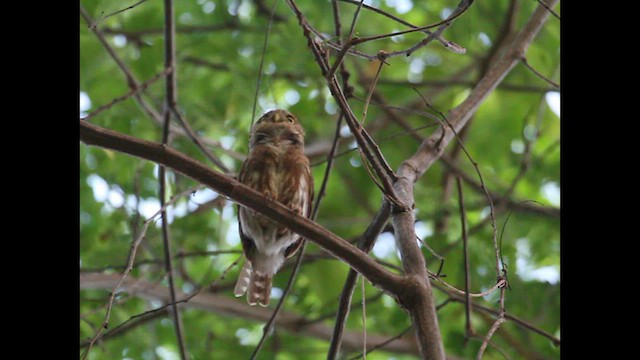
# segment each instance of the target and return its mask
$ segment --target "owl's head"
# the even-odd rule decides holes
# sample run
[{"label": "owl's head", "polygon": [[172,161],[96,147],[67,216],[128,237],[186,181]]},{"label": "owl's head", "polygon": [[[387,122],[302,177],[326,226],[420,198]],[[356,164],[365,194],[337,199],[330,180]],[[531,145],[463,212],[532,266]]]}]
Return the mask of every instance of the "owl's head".
[{"label": "owl's head", "polygon": [[281,147],[295,146],[296,147],[304,147],[304,137],[305,133],[299,121],[293,114],[286,110],[280,109],[276,109],[268,112],[261,116],[253,126],[251,132],[251,147],[259,145],[273,145]]}]

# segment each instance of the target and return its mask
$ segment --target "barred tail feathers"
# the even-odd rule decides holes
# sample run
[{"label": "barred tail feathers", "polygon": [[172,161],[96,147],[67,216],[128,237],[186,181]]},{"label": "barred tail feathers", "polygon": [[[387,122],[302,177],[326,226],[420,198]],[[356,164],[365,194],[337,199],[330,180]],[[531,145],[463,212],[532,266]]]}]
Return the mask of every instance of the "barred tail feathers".
[{"label": "barred tail feathers", "polygon": [[270,301],[270,296],[272,285],[272,279],[273,275],[264,273],[257,271],[252,272],[250,281],[247,292],[247,300],[249,305],[253,305],[258,304],[264,307],[268,306]]},{"label": "barred tail feathers", "polygon": [[237,297],[244,295],[250,283],[253,273],[252,264],[247,260],[246,260],[240,273],[236,284],[234,290],[234,295]]}]

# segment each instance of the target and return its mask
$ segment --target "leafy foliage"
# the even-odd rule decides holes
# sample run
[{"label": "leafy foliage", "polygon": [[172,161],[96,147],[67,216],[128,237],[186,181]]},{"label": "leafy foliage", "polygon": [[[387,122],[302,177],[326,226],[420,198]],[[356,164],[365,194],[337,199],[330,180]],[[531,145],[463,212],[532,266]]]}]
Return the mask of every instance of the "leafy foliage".
[{"label": "leafy foliage", "polygon": [[[507,218],[501,250],[508,267],[511,289],[506,296],[507,313],[559,338],[559,216],[551,210],[559,206],[560,122],[546,100],[555,89],[520,63],[482,104],[464,133],[464,144],[479,167],[488,189],[511,200],[505,207],[497,203],[499,229]],[[199,136],[222,145],[210,148],[235,173],[247,148],[258,69],[268,22],[271,1],[193,0],[176,2],[178,108]],[[440,125],[416,111],[431,112],[412,88],[418,89],[435,108],[445,113],[463,100],[483,73],[484,64],[504,35],[504,22],[509,20],[509,2],[492,0],[477,2],[442,34],[445,38],[467,48],[464,56],[447,50],[436,41],[410,55],[388,59],[375,89],[381,96],[369,105],[365,124],[393,169],[416,151],[419,141],[389,117],[380,103],[405,109],[393,111],[425,138]],[[132,242],[140,232],[144,221],[158,209],[157,165],[105,149],[80,145],[80,271],[121,274]],[[304,123],[317,192],[325,170],[327,152],[335,131],[337,109],[295,17],[281,1],[275,11],[282,20],[273,22],[267,46],[256,116],[276,107],[289,109]],[[178,288],[186,292],[216,282],[216,291],[231,298],[239,266],[233,267],[223,279],[224,271],[240,256],[235,205],[202,188],[180,199],[169,209],[173,246]],[[81,2],[118,55],[140,83],[164,70],[163,2],[150,0],[114,16],[104,16],[131,5],[131,1],[94,0]],[[335,159],[317,222],[343,238],[354,239],[363,233],[381,203],[381,194],[367,174],[351,137],[343,136],[337,152],[346,152]],[[418,236],[446,260],[442,269],[446,282],[463,290],[464,276],[460,218],[455,185],[448,195],[442,180],[451,174],[446,166],[434,165],[415,185]],[[241,316],[231,317],[187,307],[183,310],[186,344],[193,359],[248,359],[262,333],[262,324]],[[305,251],[308,255],[283,309],[331,327],[348,267],[310,243]],[[95,344],[87,359],[178,359],[172,319],[165,314]],[[91,99],[86,114],[130,91],[125,77],[86,23],[80,18],[80,91]],[[160,141],[162,128],[130,97],[87,120],[101,126],[152,141]],[[507,320],[491,342],[511,358],[559,358],[559,349],[548,339]],[[258,359],[324,359],[329,341],[288,332],[276,327]],[[394,336],[411,324],[409,317],[392,299],[367,284],[366,333]],[[469,257],[472,292],[481,292],[493,286],[496,278],[491,225],[486,222],[469,236]],[[482,342],[475,337],[466,341],[464,303],[450,301],[437,312],[447,355],[473,359]],[[528,64],[555,82],[559,77],[559,21],[551,16],[526,53]],[[417,25],[433,24],[458,5],[453,1],[372,1],[364,2]],[[158,224],[151,223],[138,253],[131,277],[166,285],[162,241]],[[81,290],[80,306],[80,341],[90,340],[104,320],[110,288]],[[345,62],[355,96],[349,102],[359,118],[379,63],[349,56]],[[163,303],[119,292],[111,314],[109,329]],[[356,26],[356,36],[367,36],[407,29],[403,25],[363,8]],[[335,34],[330,1],[299,1],[299,6],[314,27],[325,34]],[[486,198],[472,183],[463,183],[468,229],[488,217]],[[369,54],[406,49],[423,39],[424,35],[413,33],[361,44],[355,49]],[[399,256],[392,241],[379,241],[371,256],[401,268]],[[211,164],[189,139],[174,133],[170,146],[204,163]],[[517,2],[511,36],[522,27],[537,5],[536,1]],[[362,331],[361,291],[357,285],[347,330]],[[164,77],[145,90],[143,98],[160,111],[164,97]],[[471,326],[480,338],[486,334],[495,318],[474,310]],[[169,171],[170,196],[198,185],[194,181]],[[338,2],[344,35],[348,31],[356,5]],[[476,184],[480,182],[470,161],[460,153],[457,166]],[[366,355],[370,359],[413,359],[418,355],[392,354],[381,349]],[[274,288],[284,289],[291,269],[287,267],[274,278]],[[497,292],[475,302],[497,310]],[[436,272],[440,262],[423,247],[431,271]],[[484,358],[503,359],[499,351],[490,346]],[[434,291],[439,304],[450,297],[438,287]],[[359,349],[342,349],[346,359],[359,353]],[[232,253],[212,254],[215,250],[236,250]],[[451,155],[457,145],[451,144],[446,152]]]}]

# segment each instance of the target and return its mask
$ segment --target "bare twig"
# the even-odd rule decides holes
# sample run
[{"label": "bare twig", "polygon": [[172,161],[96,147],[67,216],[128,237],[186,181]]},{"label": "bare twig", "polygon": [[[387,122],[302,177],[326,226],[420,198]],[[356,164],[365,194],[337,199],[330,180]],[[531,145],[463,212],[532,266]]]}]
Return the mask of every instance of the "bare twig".
[{"label": "bare twig", "polygon": [[153,222],[156,217],[166,210],[166,208],[182,197],[193,192],[195,188],[191,188],[176,195],[164,204],[163,204],[161,208],[144,222],[143,226],[136,239],[132,242],[128,257],[127,264],[119,280],[113,288],[110,293],[104,321],[103,321],[102,325],[90,341],[87,349],[83,354],[82,359],[85,359],[95,343],[99,338],[104,329],[108,328],[112,308],[117,292],[125,281],[130,273],[133,269],[137,250],[140,244],[145,237],[149,225]]},{"label": "bare twig", "polygon": [[[464,127],[481,103],[515,65],[540,29],[549,14],[542,8],[538,8],[513,41],[509,49],[478,83],[465,100],[450,112],[448,120],[451,126],[443,126],[424,141],[413,156],[403,162],[398,171],[399,180],[395,184],[398,193],[404,194],[400,197],[404,202],[413,201],[412,185],[442,154],[445,147],[455,135],[451,128],[458,131]],[[419,306],[412,309],[421,311],[412,311],[412,318],[423,353],[442,346],[439,332],[432,329],[439,329],[428,282],[424,283],[424,291],[418,299],[424,300]],[[408,212],[394,216],[394,227],[400,248],[406,273],[414,274],[425,270],[424,258],[415,255],[417,252],[412,229],[413,219],[412,213]],[[443,349],[436,355],[430,355],[434,358],[444,358]],[[417,276],[421,279],[426,277],[424,273]],[[497,250],[497,240],[493,245]],[[498,265],[495,270],[500,271]]]},{"label": "bare twig", "polygon": [[175,106],[171,106],[170,109],[174,115],[178,122],[182,127],[186,135],[202,152],[209,160],[225,173],[229,173],[231,171],[218,158],[214,156],[204,144],[202,140],[198,137],[189,124]]},{"label": "bare twig", "polygon": [[550,79],[546,77],[536,70],[528,63],[527,59],[523,56],[521,60],[523,64],[537,76],[554,87],[556,88],[556,90],[560,89],[560,85],[556,83]]},{"label": "bare twig", "polygon": [[561,20],[560,15],[556,13],[553,9],[542,0],[536,0],[537,2],[553,15],[559,20]]},{"label": "bare twig", "polygon": [[427,106],[438,113],[443,121],[448,126],[455,137],[460,147],[464,152],[466,156],[472,164],[475,169],[480,182],[480,186],[487,201],[489,203],[492,228],[492,235],[495,253],[495,265],[496,273],[499,282],[501,278],[500,265],[500,255],[497,238],[497,230],[495,210],[492,198],[486,186],[485,186],[483,178],[477,163],[472,158],[454,127],[443,113],[436,109],[418,92],[414,89],[423,100]]},{"label": "bare twig", "polygon": [[[411,28],[416,28],[418,27],[406,21],[380,9],[370,6],[366,4],[361,5],[366,9],[372,11],[402,24]],[[466,49],[459,45],[451,41],[449,41],[438,35],[439,36],[434,37],[446,48],[453,52],[460,54],[464,54],[466,51]],[[359,2],[355,0],[339,0],[339,1],[351,4],[359,5]],[[429,35],[432,33],[428,30],[422,30],[423,33]]]},{"label": "bare twig", "polygon": [[476,357],[476,360],[481,360],[485,350],[493,334],[497,331],[501,324],[505,322],[504,311],[504,301],[505,287],[501,288],[500,303],[500,309],[498,319],[494,323],[485,337],[480,348]]},{"label": "bare twig", "polygon": [[[202,310],[213,313],[217,316],[241,318],[250,321],[263,322],[268,319],[272,312],[269,308],[252,307],[245,303],[239,302],[225,295],[219,295],[206,292],[202,292],[187,302],[182,302],[177,305],[182,308],[188,308]],[[320,339],[328,340],[330,330],[324,323],[313,323],[305,325],[306,319],[302,316],[286,311],[282,311],[276,320],[276,326],[293,334],[309,336]],[[128,292],[140,298],[147,299],[155,299],[166,303],[170,301],[167,287],[159,284],[152,283],[144,279],[130,277],[122,284],[122,288]],[[119,276],[115,274],[80,274],[80,289],[111,289],[119,280]],[[407,339],[395,339],[385,347],[385,350],[408,354],[418,354],[414,341]],[[362,342],[361,331],[346,331],[344,339],[344,347],[349,350],[356,351],[362,349]],[[369,347],[386,341],[390,338],[386,335],[369,333],[367,339]],[[187,295],[179,291],[178,296],[183,298]]]},{"label": "bare twig", "polygon": [[[347,275],[340,298],[333,331],[329,350],[327,354],[327,359],[332,360],[336,358],[340,348],[345,325],[350,309],[351,302],[357,279],[358,274],[355,270],[350,269]],[[384,201],[380,209],[358,242],[358,246],[366,253],[370,252],[375,243],[375,240],[381,232],[391,213],[391,207],[388,201]]]},{"label": "bare twig", "polygon": [[135,88],[123,95],[114,99],[108,103],[101,106],[96,109],[83,118],[80,119],[87,120],[123,101],[146,90],[149,86],[172,71],[173,70],[169,68],[165,68],[165,69],[151,78],[145,82],[140,84]]},{"label": "bare twig", "polygon": [[[227,254],[241,254],[243,250],[213,250],[211,251],[201,251],[185,252],[179,251],[173,255],[173,259],[184,259],[194,257],[198,257],[213,256]],[[122,265],[109,265],[99,268],[81,268],[80,271],[83,272],[101,272],[112,269],[126,269],[127,264]],[[135,262],[133,265],[133,269],[142,265],[153,264],[164,264],[164,260],[160,259],[146,259]]]},{"label": "bare twig", "polygon": [[[511,360],[511,359],[504,350],[499,347],[495,344],[493,344],[490,340],[487,344],[497,351],[507,360]],[[484,341],[485,340],[481,337],[476,336],[472,336],[468,338],[470,339],[482,341]]]},{"label": "bare twig", "polygon": [[[477,83],[476,81],[464,80],[446,80],[430,79],[415,83],[404,80],[380,79],[378,83],[382,85],[401,86],[428,87],[446,87],[459,86],[473,88]],[[551,91],[557,91],[557,88],[553,87],[547,87],[525,84],[502,83],[497,86],[497,89],[516,92],[524,92],[545,93]]]},{"label": "bare twig", "polygon": [[[325,52],[310,36],[311,31],[308,22],[297,6],[294,0],[286,0],[289,6],[295,14],[311,49],[333,96],[344,115],[347,123],[358,144],[360,149],[365,155],[381,182],[384,189],[383,192],[386,197],[399,208],[406,208],[406,204],[399,202],[394,192],[392,183],[396,178],[395,173],[391,170],[379,149],[368,135],[365,129],[360,126],[352,110],[348,104],[346,99],[344,93],[336,81],[335,76],[327,77],[330,72],[326,59]],[[338,67],[334,66],[333,71]]]},{"label": "bare twig", "polygon": [[276,6],[278,2],[277,0],[274,0],[271,8],[270,15],[265,34],[263,43],[263,47],[261,55],[257,78],[253,104],[251,122],[252,127],[255,120],[256,114],[256,110],[258,99],[258,95],[262,78],[264,61],[268,44],[269,35],[270,35],[271,28],[274,18]]},{"label": "bare twig", "polygon": [[[161,210],[161,229],[164,251],[165,265],[169,286],[171,303],[173,304],[172,309],[174,328],[176,335],[179,352],[182,360],[187,360],[188,356],[184,338],[184,330],[180,312],[177,307],[176,302],[176,293],[172,260],[171,251],[171,239],[169,235],[168,221],[166,211]],[[173,0],[164,0],[165,24],[165,68],[175,69],[175,36],[174,11]],[[176,71],[172,71],[166,78],[165,95],[166,108],[164,114],[164,122],[162,136],[162,145],[166,147],[169,143],[169,128],[171,116],[171,109],[175,109],[177,100],[177,80]],[[158,172],[159,186],[159,195],[160,205],[164,206],[167,192],[166,187],[165,167],[161,165]]]},{"label": "bare twig", "polygon": [[[168,315],[166,307],[161,310],[154,310],[145,312],[134,316],[105,333],[96,340],[103,341],[115,337],[135,328],[139,326]],[[90,342],[86,340],[80,342],[80,348],[89,346]]]},{"label": "bare twig", "polygon": [[348,43],[352,39],[355,32],[355,26],[360,12],[363,5],[364,0],[361,0],[354,14],[352,22],[350,28],[349,34],[346,41]]},{"label": "bare twig", "polygon": [[471,310],[470,287],[470,271],[468,253],[468,244],[466,224],[466,216],[462,186],[460,178],[456,176],[456,182],[457,186],[461,221],[461,228],[463,243],[463,247],[465,287],[465,325],[466,337],[472,336],[474,333],[471,323]]},{"label": "bare twig", "polygon": [[[206,32],[212,32],[224,30],[231,30],[245,27],[237,22],[235,18],[233,18],[229,21],[221,24],[199,25],[191,25],[176,27],[176,33],[188,34]],[[131,39],[139,39],[143,36],[148,35],[164,35],[164,28],[154,28],[139,30],[128,30],[116,29],[105,27],[103,30],[104,33],[110,35],[121,35]]]},{"label": "bare twig", "polygon": [[484,297],[490,294],[496,290],[503,288],[507,283],[505,279],[501,279],[493,286],[487,290],[479,293],[474,293],[465,291],[458,289],[442,280],[442,278],[430,271],[428,271],[429,277],[444,285],[447,289],[451,290],[451,292],[461,296],[467,297]]},{"label": "bare twig", "polygon": [[[381,71],[384,64],[384,59],[381,55],[381,58],[377,61],[379,61],[379,65],[375,76],[370,86],[367,97],[364,104],[361,122],[360,123],[361,126],[365,126],[364,125],[366,118],[368,107],[375,89],[375,87],[380,76]],[[381,54],[384,55],[384,54],[381,50]]]},{"label": "bare twig", "polygon": [[382,343],[376,345],[367,350],[366,348],[362,353],[361,353],[350,358],[348,359],[351,360],[355,360],[360,358],[364,356],[367,352],[370,353],[378,349],[383,348],[390,342],[396,339],[399,339],[412,329],[412,326],[410,326],[395,336]]},{"label": "bare twig", "polygon": [[366,346],[366,334],[367,336],[366,327],[366,307],[365,278],[361,276],[362,284],[362,318],[363,340],[363,350],[362,354],[363,360],[366,360],[367,349]]},{"label": "bare twig", "polygon": [[99,23],[110,17],[134,8],[146,1],[147,0],[141,0],[136,3],[130,6],[117,11],[111,13],[105,16],[100,19],[89,25],[89,28],[94,29],[97,25]]},{"label": "bare twig", "polygon": [[[463,13],[470,7],[474,0],[461,0],[457,7],[452,12],[445,21],[445,23],[439,26],[437,30],[431,33],[429,33],[427,37],[413,46],[405,50],[400,51],[396,51],[389,53],[389,57],[394,56],[404,55],[409,56],[413,53],[420,48],[425,46],[435,39],[439,38],[444,31],[450,26],[457,17]],[[466,50],[449,45],[448,49],[452,49],[455,53],[464,54]]]},{"label": "bare twig", "polygon": [[[391,33],[372,36],[367,37],[363,37],[357,38],[352,41],[353,45],[355,45],[371,41],[378,40],[385,38],[392,37],[425,30],[441,26],[451,22],[459,17],[466,12],[475,0],[461,0],[460,4],[452,14],[448,18],[433,24],[428,25],[407,30],[399,31]],[[441,34],[435,34],[432,38],[439,35]],[[433,33],[428,36],[434,35]]]},{"label": "bare twig", "polygon": [[[561,340],[553,335],[515,316],[505,313],[505,319],[513,322],[522,328],[533,332],[538,334],[550,340],[553,344],[557,346],[561,344]],[[434,283],[434,287],[439,290],[444,292],[449,295],[451,300],[457,302],[464,304],[465,302],[465,297],[462,295],[458,295],[451,292],[441,287]],[[479,304],[474,303],[473,306],[474,310],[479,311],[496,316],[499,316],[499,311]]]},{"label": "bare twig", "polygon": [[[328,79],[332,79],[335,73],[338,68],[343,65],[343,60],[348,51],[352,46],[351,41],[355,32],[355,26],[363,4],[363,0],[361,0],[353,16],[349,32],[343,48],[338,52],[338,57],[331,68],[328,73],[328,74],[324,76]],[[337,5],[334,0],[334,14],[337,13]],[[340,35],[341,34],[337,33],[338,39],[340,39]],[[340,21],[336,19],[338,19],[334,16],[334,21]],[[335,30],[339,30],[338,26]]]},{"label": "bare twig", "polygon": [[[118,66],[125,76],[129,87],[134,91],[133,95],[134,98],[148,116],[157,123],[164,127],[164,118],[159,112],[143,99],[141,95],[144,91],[135,92],[141,85],[131,71],[116,53],[109,43],[106,40],[102,31],[97,27],[92,29],[98,39]],[[203,153],[210,160],[222,170],[228,173],[228,169],[214,156],[205,148],[202,141],[193,131],[188,124],[176,109],[175,104],[168,108],[173,112],[183,128],[183,134],[190,138]],[[80,5],[80,12],[85,21],[90,24],[93,22],[91,18],[82,5]],[[172,67],[165,66],[165,71],[169,74],[174,74],[175,69]],[[169,129],[173,131],[169,123]],[[173,32],[175,36],[175,26]],[[218,143],[218,147],[222,148]]]}]

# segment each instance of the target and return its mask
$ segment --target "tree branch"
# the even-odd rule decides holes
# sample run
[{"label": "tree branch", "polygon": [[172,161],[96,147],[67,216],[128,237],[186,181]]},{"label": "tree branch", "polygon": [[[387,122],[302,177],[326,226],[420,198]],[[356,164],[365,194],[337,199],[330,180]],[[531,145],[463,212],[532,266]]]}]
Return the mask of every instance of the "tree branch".
[{"label": "tree branch", "polygon": [[[442,126],[423,142],[413,156],[403,162],[397,172],[398,178],[394,185],[395,192],[402,203],[413,204],[413,184],[442,154],[446,146],[456,133],[460,131],[488,95],[493,91],[506,75],[518,62],[548,16],[548,12],[542,7],[538,7],[528,22],[516,37],[503,57],[491,68],[465,100],[450,112],[448,118],[451,128]],[[423,356],[435,359],[443,359],[444,355],[432,293],[424,258],[416,243],[413,225],[415,219],[412,210],[393,215],[396,240],[402,256],[405,273],[413,275],[413,280],[419,284],[412,289],[420,290],[413,296],[402,299],[411,303],[404,305],[409,308],[418,337]]]},{"label": "tree branch", "polygon": [[[456,131],[460,131],[485,99],[497,86],[521,59],[529,45],[548,17],[548,13],[544,7],[539,6],[522,29],[515,38],[505,53],[478,83],[465,100],[459,105],[450,111],[448,119]],[[442,127],[424,141],[414,155],[404,162],[401,166],[412,181],[416,180],[441,156],[444,149],[454,136],[453,131],[446,127]],[[553,6],[558,0],[551,0],[548,6]]]},{"label": "tree branch", "polygon": [[[143,99],[141,95],[145,91],[135,91],[142,86],[137,79],[111,46],[106,40],[102,31],[96,27],[92,28],[99,41],[104,47],[126,77],[128,86],[132,89],[133,96],[136,101],[143,109],[148,116],[158,124],[164,125],[164,118],[160,113]],[[210,161],[227,173],[228,170],[223,163],[212,154],[203,144],[203,143],[176,109],[174,105],[169,108],[175,113],[176,117],[183,129],[177,128],[180,132],[194,142],[194,143]],[[80,7],[80,12],[85,21],[89,24],[92,24],[92,19],[81,4]],[[176,69],[172,66],[165,66],[165,72],[167,72],[167,78],[172,75]],[[169,124],[169,130],[174,131],[173,125]],[[213,145],[222,148],[218,143]],[[173,89],[177,88],[174,81]],[[175,26],[173,32],[175,40]],[[173,51],[175,59],[175,48]],[[176,63],[173,60],[172,64]]]},{"label": "tree branch", "polygon": [[164,165],[209,187],[219,193],[238,203],[262,214],[281,225],[286,227],[321,246],[330,253],[352,267],[367,278],[373,285],[377,286],[393,296],[402,292],[405,284],[403,280],[399,275],[393,274],[370,258],[362,251],[336,235],[312,221],[301,216],[294,214],[282,204],[268,200],[260,193],[230,177],[211,169],[203,164],[173,149],[157,143],[151,142],[102,128],[80,120],[80,140],[88,145],[93,145],[122,152]]},{"label": "tree branch", "polygon": [[[334,327],[329,350],[327,355],[327,359],[331,360],[336,358],[339,351],[346,322],[351,306],[351,302],[356,283],[358,278],[357,274],[353,269],[349,269],[340,298]],[[358,247],[366,253],[370,252],[378,236],[382,231],[391,213],[391,207],[388,201],[384,201],[380,210],[362,236],[358,242]]]},{"label": "tree branch", "polygon": [[[164,119],[162,135],[162,146],[168,146],[169,142],[169,131],[171,116],[171,109],[175,109],[177,98],[175,51],[175,41],[174,9],[172,0],[164,0],[165,26],[165,68],[174,70],[167,75],[165,85],[165,103]],[[176,304],[176,290],[175,285],[171,251],[171,239],[169,235],[168,221],[167,216],[166,209],[162,209],[161,214],[161,231],[163,242],[163,248],[165,265],[169,286],[169,290],[172,306],[171,310],[173,321],[179,352],[182,360],[187,360],[189,357],[185,346],[184,333],[184,327],[182,321],[180,312]],[[167,192],[166,175],[165,167],[161,165],[158,172],[159,188],[159,198],[161,209],[165,206]]]},{"label": "tree branch", "polygon": [[[225,296],[202,292],[185,302],[179,303],[178,308],[190,308],[208,311],[221,316],[230,316],[258,322],[265,322],[271,314],[271,310],[267,308],[253,307]],[[279,328],[284,329],[294,334],[301,334],[327,340],[331,337],[331,329],[322,323],[309,323],[304,317],[285,311],[281,311],[275,323]],[[122,290],[141,298],[158,300],[169,304],[168,290],[165,286],[151,283],[143,279],[129,277],[121,286]],[[93,274],[81,273],[80,278],[80,289],[110,289],[117,284],[120,277],[116,274]],[[417,349],[413,340],[400,338],[396,339],[385,345],[384,349],[390,351],[417,355]],[[360,331],[346,331],[344,337],[343,346],[350,350],[361,350],[363,343]],[[389,336],[369,333],[367,337],[367,348],[371,347],[389,340]],[[177,297],[181,299],[189,295],[177,291]]]}]

